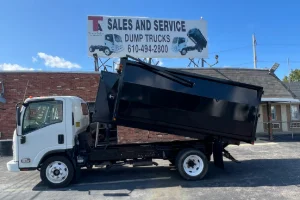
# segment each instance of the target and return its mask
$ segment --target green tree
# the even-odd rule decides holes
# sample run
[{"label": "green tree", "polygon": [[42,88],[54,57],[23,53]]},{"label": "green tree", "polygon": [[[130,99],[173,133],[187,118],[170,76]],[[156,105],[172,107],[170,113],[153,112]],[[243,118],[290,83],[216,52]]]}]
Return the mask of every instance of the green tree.
[{"label": "green tree", "polygon": [[298,69],[294,69],[296,70],[292,70],[290,74],[288,76],[284,76],[283,81],[284,82],[289,82],[289,80],[292,82],[296,82],[300,81],[300,70]]}]

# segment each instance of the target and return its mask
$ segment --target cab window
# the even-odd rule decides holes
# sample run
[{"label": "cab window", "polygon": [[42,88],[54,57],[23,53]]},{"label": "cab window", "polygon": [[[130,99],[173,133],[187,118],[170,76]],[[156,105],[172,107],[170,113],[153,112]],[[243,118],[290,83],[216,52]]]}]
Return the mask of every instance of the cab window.
[{"label": "cab window", "polygon": [[179,38],[178,44],[185,43],[185,38]]},{"label": "cab window", "polygon": [[108,34],[106,35],[105,36],[105,40],[109,41],[113,43],[113,35],[112,34]]},{"label": "cab window", "polygon": [[53,124],[60,123],[63,121],[63,102],[58,100],[53,100],[49,101],[35,102],[29,104],[26,108],[25,113],[23,118],[22,131],[23,134],[27,134],[31,132],[45,127]]},{"label": "cab window", "polygon": [[176,36],[173,40],[173,44],[176,44],[178,40],[178,38]]}]

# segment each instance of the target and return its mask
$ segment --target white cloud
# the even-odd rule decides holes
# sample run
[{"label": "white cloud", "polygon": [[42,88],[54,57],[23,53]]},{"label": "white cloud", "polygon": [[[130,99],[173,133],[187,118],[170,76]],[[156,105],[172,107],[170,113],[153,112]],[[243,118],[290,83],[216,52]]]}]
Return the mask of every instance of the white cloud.
[{"label": "white cloud", "polygon": [[[163,64],[162,59],[160,58],[152,58],[152,64],[160,66],[164,65]],[[145,62],[149,62],[149,58],[145,58],[144,62],[145,60]]]},{"label": "white cloud", "polygon": [[37,54],[40,59],[44,60],[44,64],[52,68],[65,68],[69,69],[76,68],[81,68],[81,66],[75,63],[73,63],[69,61],[67,61],[63,58],[61,58],[57,56],[48,55],[48,54],[41,52],[40,52]]},{"label": "white cloud", "polygon": [[32,56],[32,62],[34,63],[38,61],[38,59],[36,57]]},{"label": "white cloud", "polygon": [[34,69],[33,68],[29,68],[23,67],[17,64],[3,63],[4,64],[0,64],[0,71],[34,71]]}]

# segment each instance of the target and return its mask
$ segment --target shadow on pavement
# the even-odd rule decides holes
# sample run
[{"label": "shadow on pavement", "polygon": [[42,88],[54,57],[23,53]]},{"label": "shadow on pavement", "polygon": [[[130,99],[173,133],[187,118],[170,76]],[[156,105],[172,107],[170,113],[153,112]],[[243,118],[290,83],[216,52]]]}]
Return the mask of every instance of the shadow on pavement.
[{"label": "shadow on pavement", "polygon": [[[175,170],[170,167],[141,167],[137,168],[129,167],[115,168],[108,170],[103,169],[87,170],[82,170],[82,175],[80,180],[78,183],[70,185],[69,187],[57,190],[63,191],[66,190],[84,191],[107,190],[111,191],[118,190],[129,190],[129,193],[122,193],[106,194],[107,196],[111,195],[118,196],[128,196],[131,191],[138,189],[177,187],[187,188],[200,187],[249,187],[272,186],[279,186],[300,185],[300,180],[299,176],[300,172],[300,159],[256,159],[252,160],[248,160],[241,163],[225,162],[226,169],[224,170],[217,168],[210,162],[209,170],[205,178],[199,181],[184,181]],[[39,183],[32,189],[35,191],[55,191]]]}]

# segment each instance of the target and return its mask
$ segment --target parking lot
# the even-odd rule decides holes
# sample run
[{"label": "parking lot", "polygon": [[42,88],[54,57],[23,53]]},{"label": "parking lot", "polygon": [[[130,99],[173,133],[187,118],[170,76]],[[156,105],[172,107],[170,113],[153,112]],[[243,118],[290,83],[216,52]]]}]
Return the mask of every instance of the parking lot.
[{"label": "parking lot", "polygon": [[160,166],[154,167],[116,167],[109,170],[103,169],[87,170],[83,170],[81,180],[67,188],[61,189],[49,189],[40,182],[39,172],[35,171],[15,173],[7,172],[6,167],[6,163],[12,157],[0,157],[0,199],[24,200],[41,199],[119,199],[197,199],[204,199],[208,200],[217,199],[242,199],[257,200],[270,199],[274,200],[279,199],[300,199],[300,137],[298,136],[292,140],[289,135],[284,138],[279,138],[272,142],[262,141],[253,146],[251,145],[231,146],[227,148],[235,158],[241,161],[241,163],[235,163],[225,159],[225,170],[216,168],[211,162],[208,173],[204,180],[198,181],[183,181],[174,168],[169,167],[169,161],[158,161]]}]

